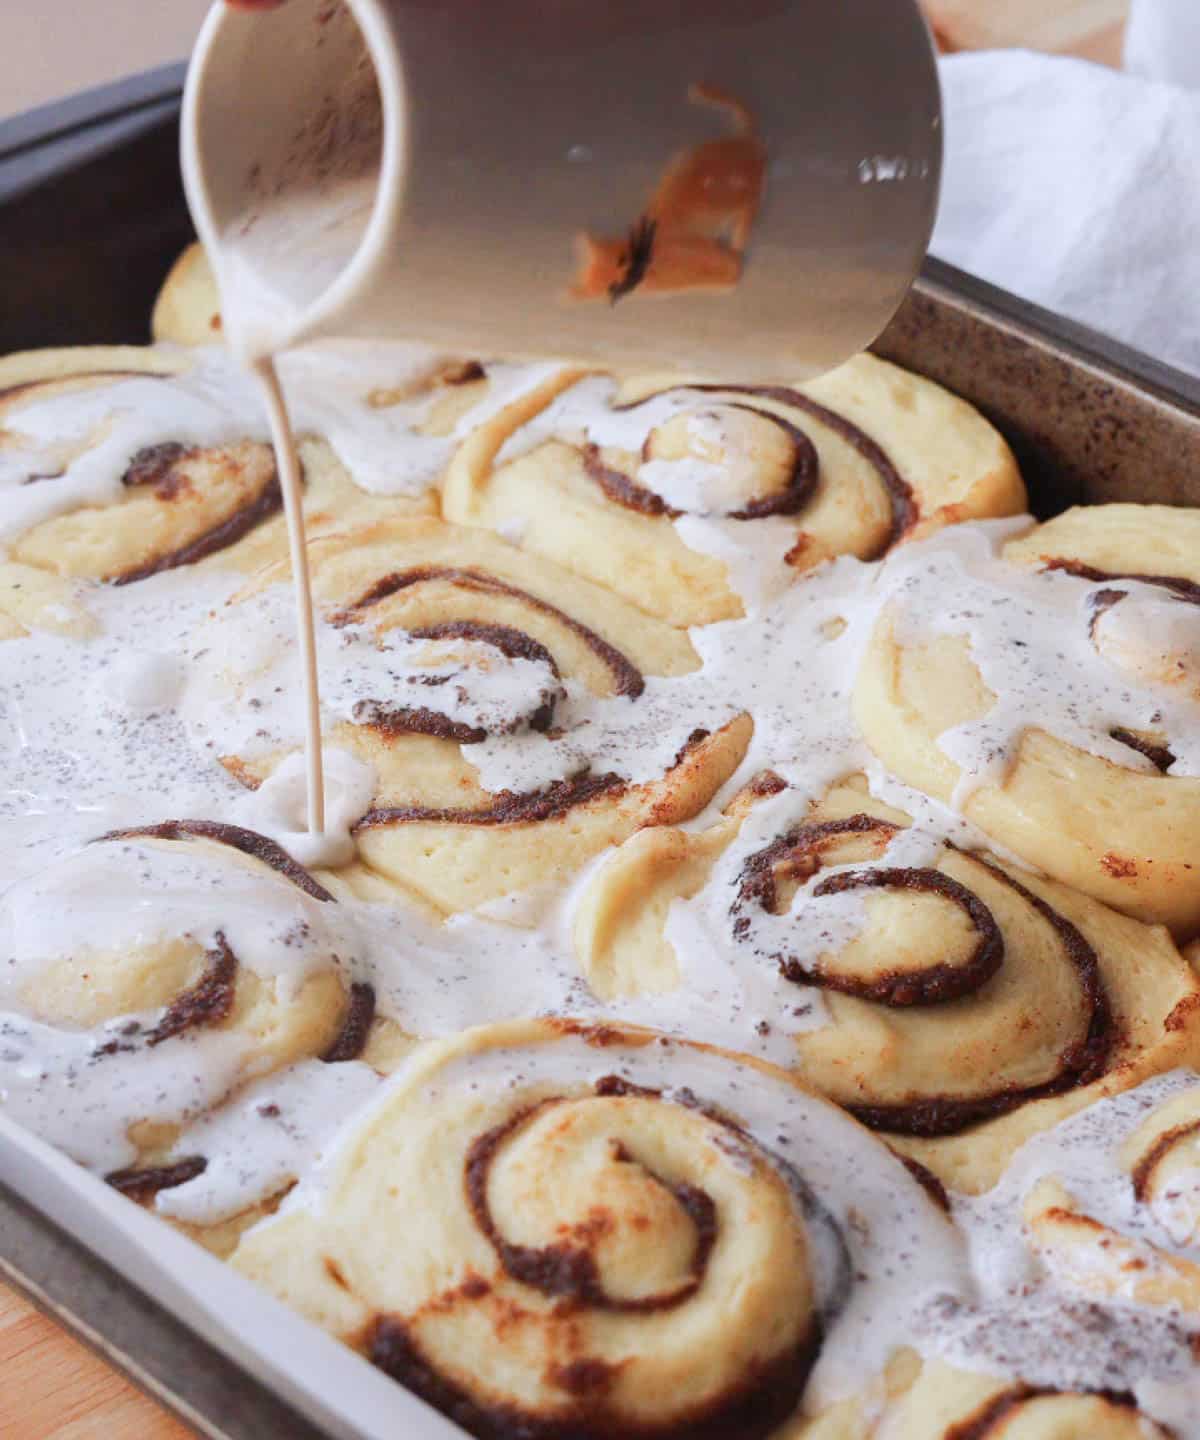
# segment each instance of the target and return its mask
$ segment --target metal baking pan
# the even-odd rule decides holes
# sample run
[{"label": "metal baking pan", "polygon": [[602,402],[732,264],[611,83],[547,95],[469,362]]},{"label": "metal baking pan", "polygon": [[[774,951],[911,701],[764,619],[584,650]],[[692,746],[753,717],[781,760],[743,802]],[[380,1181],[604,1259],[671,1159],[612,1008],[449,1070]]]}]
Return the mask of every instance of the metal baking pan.
[{"label": "metal baking pan", "polygon": [[[902,310],[874,348],[878,353],[949,387],[979,407],[1005,434],[1019,458],[1038,514],[1050,514],[1072,503],[1126,499],[1200,505],[1200,382],[932,259]],[[177,150],[182,67],[173,65],[0,123],[0,353],[31,347],[89,343],[145,342],[154,295],[173,258],[193,236],[179,180]],[[0,1172],[0,1273],[200,1433],[215,1440],[314,1440],[329,1434],[147,1297],[90,1250],[17,1197]]]}]

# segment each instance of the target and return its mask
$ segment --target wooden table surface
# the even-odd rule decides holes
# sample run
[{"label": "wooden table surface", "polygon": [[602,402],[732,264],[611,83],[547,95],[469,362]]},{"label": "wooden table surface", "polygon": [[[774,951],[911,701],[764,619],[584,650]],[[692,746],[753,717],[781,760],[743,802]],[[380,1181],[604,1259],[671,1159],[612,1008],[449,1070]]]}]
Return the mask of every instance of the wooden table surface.
[{"label": "wooden table surface", "polygon": [[[0,1284],[0,1435],[7,1440],[191,1440],[193,1433],[135,1389],[94,1354],[4,1286]],[[1129,0],[975,0],[929,0],[928,7],[944,38],[960,49],[1016,45],[1081,56],[1113,64],[1119,63],[1121,36]],[[261,1440],[287,1440],[264,1436]]]}]

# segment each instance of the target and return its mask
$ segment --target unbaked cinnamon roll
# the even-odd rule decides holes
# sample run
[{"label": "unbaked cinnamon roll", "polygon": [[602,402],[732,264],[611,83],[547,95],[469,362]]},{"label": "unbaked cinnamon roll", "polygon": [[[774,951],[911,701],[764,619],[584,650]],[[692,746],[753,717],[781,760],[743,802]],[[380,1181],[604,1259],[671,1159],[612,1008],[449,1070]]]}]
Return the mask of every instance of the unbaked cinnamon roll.
[{"label": "unbaked cinnamon roll", "polygon": [[449,520],[494,529],[676,625],[694,625],[739,616],[770,575],[778,584],[839,554],[875,559],[901,539],[959,520],[1023,511],[1025,492],[1008,445],[978,413],[935,385],[863,355],[832,374],[802,386],[725,386],[652,376],[624,379],[564,374],[475,431],[447,469],[442,505]]},{"label": "unbaked cinnamon roll", "polygon": [[[367,772],[366,796],[354,828],[360,858],[373,871],[443,912],[461,911],[514,892],[566,879],[594,854],[646,825],[679,823],[700,811],[742,758],[753,725],[743,713],[710,734],[676,706],[659,707],[663,728],[642,734],[648,677],[687,675],[700,663],[688,636],[549,563],[524,554],[487,532],[411,519],[319,539],[310,546],[328,744],[350,752]],[[237,778],[256,788],[301,740],[292,699],[298,686],[286,567],[265,570],[200,634],[192,723]],[[593,748],[593,737],[627,734],[641,749]],[[604,730],[597,715],[603,706],[615,730]],[[635,762],[647,779],[631,779]]]},{"label": "unbaked cinnamon roll", "polygon": [[790,1436],[804,1434],[804,1416],[859,1390],[896,1349],[917,1294],[956,1289],[962,1280],[954,1234],[934,1198],[875,1139],[779,1071],[647,1032],[546,1021],[470,1030],[417,1056],[335,1154],[320,1195],[297,1191],[295,1203],[242,1237],[234,1266],[342,1338],[476,1436]]},{"label": "unbaked cinnamon roll", "polygon": [[993,1183],[1018,1144],[1076,1108],[1200,1055],[1200,981],[1162,929],[1144,926],[988,854],[962,851],[909,830],[909,816],[872,798],[861,781],[840,784],[771,836],[767,806],[788,800],[785,787],[767,777],[747,789],[710,830],[644,830],[616,851],[588,880],[574,912],[574,942],[591,987],[611,1003],[659,1008],[693,1030],[719,1016],[771,1046],[807,1080],[956,1188],[977,1191]]},{"label": "unbaked cinnamon roll", "polygon": [[1195,652],[1200,633],[1200,512],[1157,507],[1107,506],[1074,511],[1010,539],[1003,530],[973,539],[955,554],[932,547],[905,573],[901,572],[866,653],[855,694],[855,718],[872,749],[898,778],[957,808],[1005,847],[1053,876],[1140,919],[1165,922],[1184,940],[1200,928],[1200,891],[1194,861],[1200,838],[1200,717]]}]

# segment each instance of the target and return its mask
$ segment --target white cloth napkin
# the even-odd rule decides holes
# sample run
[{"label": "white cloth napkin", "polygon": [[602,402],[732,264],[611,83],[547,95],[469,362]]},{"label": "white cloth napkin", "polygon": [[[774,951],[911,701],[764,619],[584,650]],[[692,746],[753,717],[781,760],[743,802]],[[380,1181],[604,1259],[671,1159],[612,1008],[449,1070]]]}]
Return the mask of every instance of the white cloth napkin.
[{"label": "white cloth napkin", "polygon": [[946,161],[941,209],[931,246],[932,253],[998,285],[1107,333],[1177,366],[1200,374],[1200,93],[1087,63],[1013,50],[951,56],[941,62],[946,134]]}]

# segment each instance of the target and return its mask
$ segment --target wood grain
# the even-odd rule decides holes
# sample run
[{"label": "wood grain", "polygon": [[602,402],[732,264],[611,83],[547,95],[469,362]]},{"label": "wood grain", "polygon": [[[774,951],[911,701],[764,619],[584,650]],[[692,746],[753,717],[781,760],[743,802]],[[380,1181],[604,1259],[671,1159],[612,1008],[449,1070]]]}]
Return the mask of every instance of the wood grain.
[{"label": "wood grain", "polygon": [[[0,1284],[0,1436],[14,1440],[192,1440],[192,1432],[135,1389],[85,1347]],[[926,7],[948,39],[960,49],[1020,46],[1070,54],[1117,65],[1129,0],[972,0],[930,0]],[[261,1440],[287,1440],[264,1436]]]},{"label": "wood grain", "polygon": [[160,1407],[131,1386],[106,1363],[7,1287],[0,1286],[0,1435],[7,1440],[191,1440],[193,1432],[166,1414]]}]

